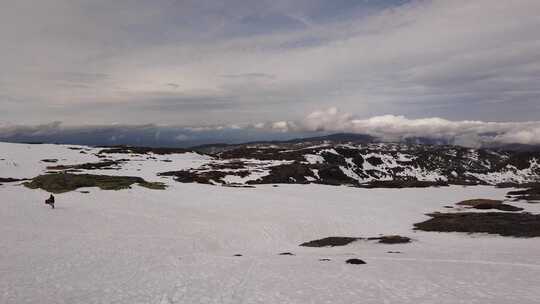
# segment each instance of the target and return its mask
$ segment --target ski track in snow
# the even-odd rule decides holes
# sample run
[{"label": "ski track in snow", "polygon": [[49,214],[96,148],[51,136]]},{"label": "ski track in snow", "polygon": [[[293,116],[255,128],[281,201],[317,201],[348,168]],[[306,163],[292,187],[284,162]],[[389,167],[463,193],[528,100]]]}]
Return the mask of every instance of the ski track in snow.
[{"label": "ski track in snow", "polygon": [[[480,198],[502,199],[508,190],[484,186],[413,189],[362,189],[316,185],[264,185],[246,189],[179,183],[157,177],[155,173],[171,169],[198,167],[208,162],[208,157],[195,154],[159,155],[154,160],[141,155],[128,157],[142,160],[123,165],[121,170],[87,170],[98,174],[139,175],[150,181],[163,181],[169,185],[167,190],[151,190],[137,186],[122,191],[106,191],[90,188],[57,195],[57,209],[52,210],[42,203],[48,194],[41,190],[30,190],[16,183],[0,184],[0,303],[153,303],[160,304],[183,303],[508,303],[540,303],[540,238],[521,239],[479,234],[414,232],[411,224],[427,219],[426,213],[449,210],[442,207],[465,199]],[[0,143],[0,168],[2,177],[32,177],[43,172],[48,164],[40,159],[61,158],[58,165],[100,161],[96,156],[54,145],[17,145]],[[398,234],[413,237],[413,244],[385,245],[367,241],[359,241],[343,247],[325,248],[298,247],[299,243],[329,236],[376,236],[380,234]],[[540,213],[540,204],[513,203],[533,213]],[[356,257],[365,260],[367,265],[346,265],[345,260]],[[279,256],[280,252],[293,252],[295,256]],[[127,155],[111,155],[114,160]],[[330,258],[329,262],[320,262],[320,258]],[[402,253],[389,254],[390,250]]]}]

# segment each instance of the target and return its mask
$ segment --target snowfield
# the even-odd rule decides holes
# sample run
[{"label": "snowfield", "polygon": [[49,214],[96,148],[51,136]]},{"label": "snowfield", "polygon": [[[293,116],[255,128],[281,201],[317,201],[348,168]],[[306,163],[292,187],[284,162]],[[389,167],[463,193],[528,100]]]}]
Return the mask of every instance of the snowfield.
[{"label": "snowfield", "polygon": [[[399,189],[362,189],[342,186],[304,185],[260,185],[254,188],[237,188],[174,182],[172,178],[157,177],[156,172],[182,168],[196,168],[211,160],[208,156],[188,153],[169,155],[153,155],[150,159],[143,155],[110,155],[118,159],[129,157],[131,161],[119,170],[87,170],[95,174],[142,176],[149,181],[163,181],[169,186],[166,190],[152,190],[135,185],[131,189],[115,191],[87,188],[56,195],[57,208],[53,210],[42,203],[49,194],[45,191],[28,189],[17,182],[0,184],[0,303],[351,303],[540,303],[540,240],[536,238],[514,238],[483,234],[443,233],[413,231],[413,224],[429,218],[424,214],[436,211],[449,212],[443,207],[470,198],[503,199],[508,190],[488,186]],[[100,161],[95,155],[52,145],[20,145],[0,143],[0,177],[33,177],[46,171],[47,164],[39,160],[57,158],[60,165]],[[300,243],[330,236],[370,237],[380,235],[397,234],[414,238],[413,243],[388,245],[367,241],[358,241],[344,247],[322,248],[299,247]],[[540,214],[540,204],[512,203],[531,212]],[[349,265],[344,262],[350,258],[361,258],[367,265]],[[278,255],[290,251],[294,256]]]}]

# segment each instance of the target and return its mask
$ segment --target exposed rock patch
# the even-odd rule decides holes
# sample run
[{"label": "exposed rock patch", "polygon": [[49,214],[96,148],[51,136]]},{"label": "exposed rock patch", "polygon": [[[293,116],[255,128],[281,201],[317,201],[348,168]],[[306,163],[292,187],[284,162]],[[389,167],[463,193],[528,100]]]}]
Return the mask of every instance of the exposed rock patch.
[{"label": "exposed rock patch", "polygon": [[51,163],[55,163],[58,162],[58,159],[42,159],[41,162]]},{"label": "exposed rock patch", "polygon": [[495,210],[508,211],[515,212],[525,210],[522,208],[502,203],[504,202],[500,200],[482,199],[472,199],[468,200],[462,201],[456,204],[460,206],[467,206],[471,208],[482,210],[497,209]]},{"label": "exposed rock patch", "polygon": [[11,178],[1,178],[0,176],[0,183],[8,183],[22,181],[27,180],[27,179]]},{"label": "exposed rock patch", "polygon": [[[158,176],[170,176],[174,177],[175,181],[185,183],[191,183],[212,184],[221,182],[224,177],[231,174],[223,171],[211,171],[195,172],[188,170],[181,170],[179,171],[172,171],[160,173],[159,172]],[[244,173],[237,173],[240,174],[249,174],[249,171]]]},{"label": "exposed rock patch", "polygon": [[309,247],[328,247],[345,246],[356,241],[360,240],[364,240],[371,241],[376,240],[382,244],[400,244],[407,243],[411,242],[411,238],[397,235],[385,235],[387,236],[371,237],[367,238],[359,237],[329,237],[321,239],[311,241],[300,244],[300,246]]},{"label": "exposed rock patch", "polygon": [[365,188],[417,188],[438,187],[442,187],[449,186],[448,182],[442,181],[443,180],[437,181],[421,181],[414,179],[395,179],[397,180],[381,181],[374,181],[360,185],[360,187]]},{"label": "exposed rock patch", "polygon": [[531,186],[530,184],[528,189],[512,191],[508,192],[508,196],[515,200],[526,200],[529,202],[540,202],[540,184],[532,184]]},{"label": "exposed rock patch", "polygon": [[220,177],[222,172],[240,177],[243,172],[263,172],[241,180],[246,184],[303,184],[308,183],[355,186],[367,188],[393,188],[436,187],[452,185],[504,185],[510,183],[526,184],[540,181],[540,151],[527,153],[481,149],[473,149],[455,146],[447,146],[381,143],[362,144],[321,142],[316,144],[296,143],[257,143],[228,146],[224,150],[220,149],[212,156],[216,159],[205,166],[179,174],[178,181],[185,182],[195,182],[211,184],[226,184]]},{"label": "exposed rock patch", "polygon": [[401,236],[397,235],[389,235],[385,236],[368,238],[368,240],[378,240],[378,243],[385,244],[399,244],[410,243],[411,239],[408,237]]},{"label": "exposed rock patch", "polygon": [[327,247],[344,246],[349,244],[355,241],[362,239],[363,238],[349,237],[328,237],[323,239],[315,240],[311,241],[300,244],[300,246],[309,247]]},{"label": "exposed rock patch", "polygon": [[178,154],[192,152],[191,150],[180,148],[168,148],[162,147],[158,148],[152,147],[142,147],[120,146],[116,146],[114,147],[110,147],[100,150],[97,154],[149,154],[151,153],[159,155]]},{"label": "exposed rock patch", "polygon": [[540,215],[536,215],[528,213],[487,212],[483,213],[466,212],[462,213],[432,213],[427,215],[433,218],[423,222],[414,224],[415,229],[425,231],[450,232],[483,233],[497,234],[503,236],[526,237],[536,237],[540,236]]},{"label": "exposed rock patch", "polygon": [[105,160],[105,161],[89,163],[78,164],[70,165],[66,165],[48,166],[47,169],[50,170],[85,170],[108,169],[113,169],[117,170],[122,163],[128,160]]},{"label": "exposed rock patch", "polygon": [[60,173],[54,173],[37,176],[30,181],[24,184],[27,188],[35,189],[39,188],[52,193],[62,193],[71,191],[85,187],[97,187],[103,190],[118,190],[131,188],[131,185],[135,184],[152,189],[165,189],[165,185],[163,183],[153,182],[146,182],[143,178],[130,176],[112,176],[102,175],[82,174]]}]

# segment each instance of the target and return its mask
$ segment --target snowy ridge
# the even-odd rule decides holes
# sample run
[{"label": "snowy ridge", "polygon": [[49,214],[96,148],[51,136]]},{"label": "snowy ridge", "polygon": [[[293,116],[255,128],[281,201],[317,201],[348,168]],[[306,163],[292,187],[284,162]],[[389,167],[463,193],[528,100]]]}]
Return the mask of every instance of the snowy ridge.
[{"label": "snowy ridge", "polygon": [[[190,175],[219,175],[219,172],[230,171],[227,164],[233,164],[237,172],[266,171],[263,176],[255,174],[237,179],[220,179],[214,180],[224,184],[232,183],[249,184],[282,183],[310,183],[360,185],[376,182],[410,183],[414,181],[439,184],[492,185],[507,183],[523,184],[538,181],[540,176],[540,153],[501,151],[482,149],[472,149],[454,146],[411,145],[390,143],[364,144],[336,144],[329,143],[321,145],[252,145],[240,147],[216,154],[216,158],[202,168],[190,170]],[[184,179],[186,183],[190,179]]]}]

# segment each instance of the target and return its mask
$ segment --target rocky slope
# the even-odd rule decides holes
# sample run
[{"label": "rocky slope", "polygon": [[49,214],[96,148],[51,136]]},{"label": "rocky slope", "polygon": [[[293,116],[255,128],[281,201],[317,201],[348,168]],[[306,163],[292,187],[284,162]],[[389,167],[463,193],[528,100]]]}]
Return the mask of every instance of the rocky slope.
[{"label": "rocky slope", "polygon": [[540,152],[524,152],[466,148],[455,146],[373,143],[302,142],[304,143],[281,143],[240,145],[215,153],[213,160],[198,168],[175,171],[161,172],[161,176],[174,176],[178,182],[194,182],[212,184],[237,185],[288,183],[313,183],[370,187],[417,187],[454,184],[461,185],[494,185],[507,186],[519,184],[534,183],[540,180]]}]

